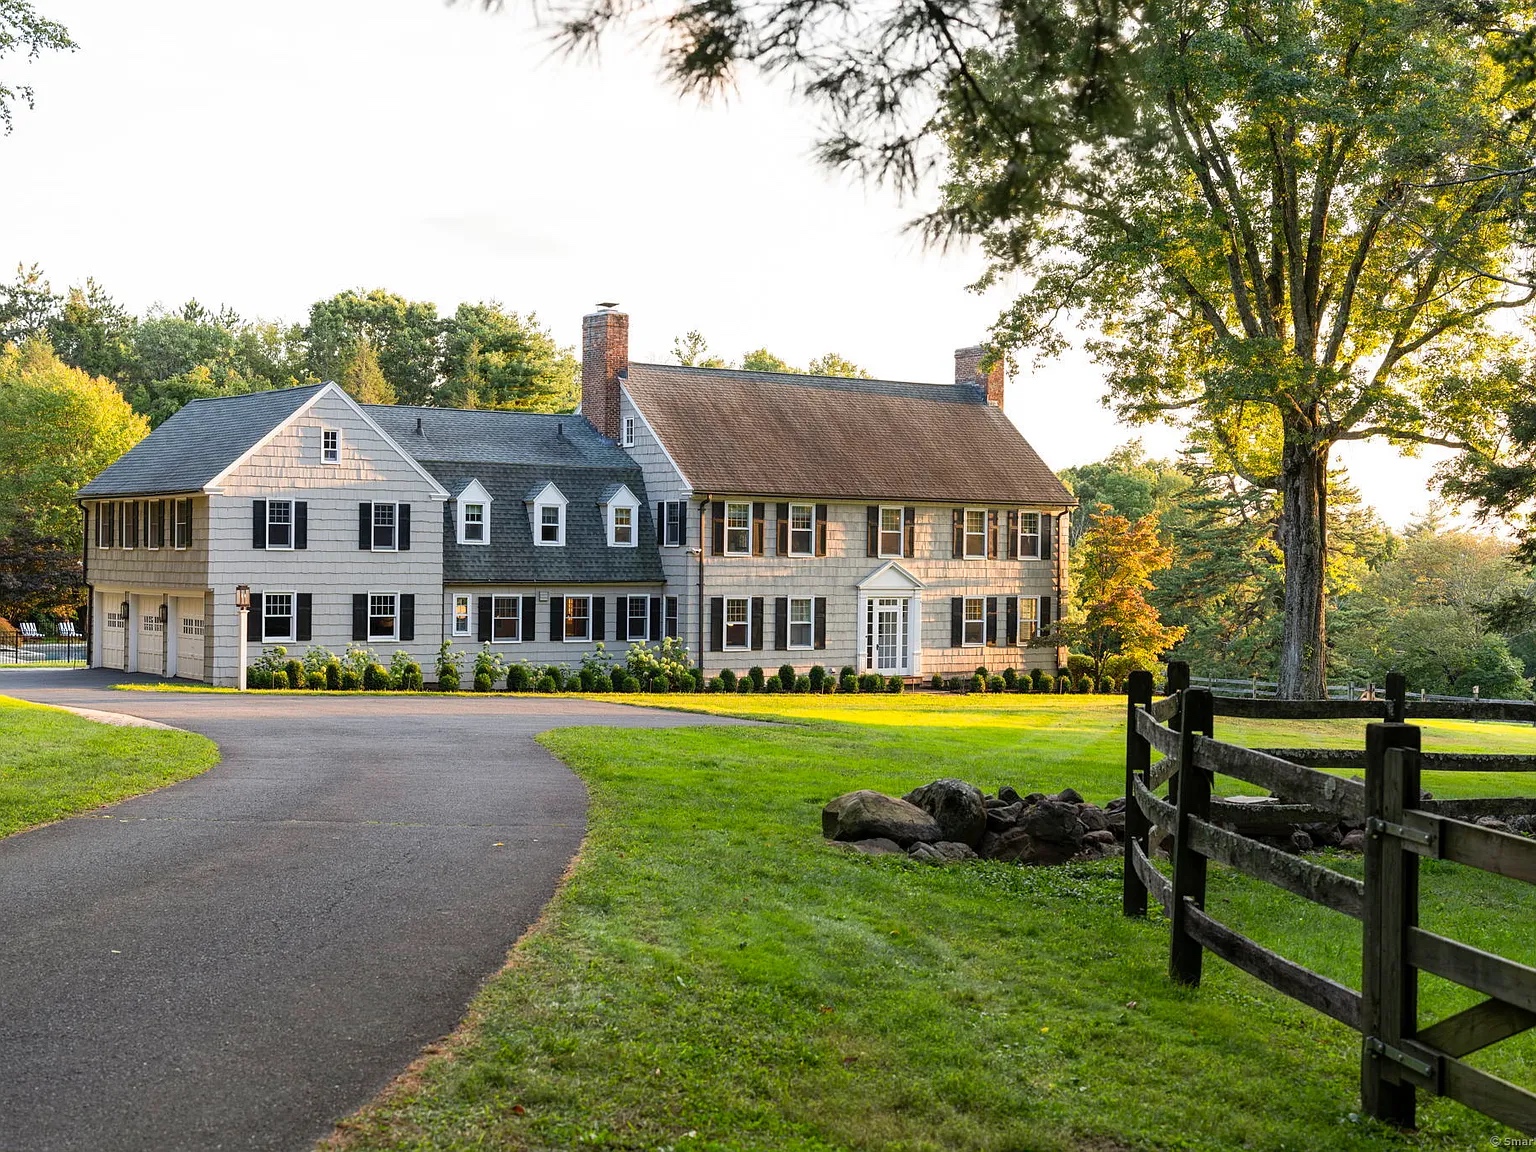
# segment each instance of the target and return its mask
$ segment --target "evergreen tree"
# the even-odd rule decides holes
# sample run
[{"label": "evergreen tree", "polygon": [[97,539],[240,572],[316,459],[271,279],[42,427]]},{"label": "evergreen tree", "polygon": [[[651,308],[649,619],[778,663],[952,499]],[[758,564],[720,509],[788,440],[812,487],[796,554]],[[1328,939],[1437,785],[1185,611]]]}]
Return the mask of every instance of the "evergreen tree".
[{"label": "evergreen tree", "polygon": [[364,339],[357,343],[351,357],[343,368],[338,382],[345,391],[361,404],[393,404],[397,403],[395,391],[381,370],[378,355],[371,341]]}]

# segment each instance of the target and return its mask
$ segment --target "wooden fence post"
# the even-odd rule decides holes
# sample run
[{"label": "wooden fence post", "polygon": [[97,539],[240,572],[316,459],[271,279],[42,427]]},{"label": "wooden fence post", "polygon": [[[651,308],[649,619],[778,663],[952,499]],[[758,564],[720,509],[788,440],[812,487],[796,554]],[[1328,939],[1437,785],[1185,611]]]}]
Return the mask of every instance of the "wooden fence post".
[{"label": "wooden fence post", "polygon": [[1144,785],[1149,781],[1151,746],[1137,730],[1137,712],[1151,702],[1153,694],[1153,677],[1150,672],[1138,670],[1130,673],[1127,685],[1127,715],[1125,805],[1125,855],[1123,859],[1123,914],[1128,917],[1146,917],[1148,891],[1132,864],[1132,844],[1139,845],[1143,854],[1149,857],[1149,824],[1134,794],[1133,781],[1139,779]]},{"label": "wooden fence post", "polygon": [[1417,975],[1407,961],[1408,932],[1418,920],[1418,856],[1406,850],[1391,829],[1401,826],[1404,809],[1418,806],[1420,796],[1419,727],[1400,723],[1374,723],[1367,726],[1366,775],[1365,908],[1362,953],[1362,1106],[1374,1118],[1403,1127],[1412,1127],[1415,1119],[1415,1087],[1401,1075],[1386,1049],[1401,1051],[1403,1040],[1417,1034]]},{"label": "wooden fence post", "polygon": [[1203,955],[1202,945],[1186,933],[1186,899],[1203,910],[1206,892],[1207,860],[1190,845],[1190,817],[1209,819],[1212,772],[1193,766],[1193,752],[1196,734],[1211,736],[1213,725],[1212,695],[1207,689],[1187,689],[1183,695],[1179,767],[1175,778],[1179,779],[1172,891],[1172,916],[1169,971],[1172,980],[1189,985],[1199,985]]},{"label": "wooden fence post", "polygon": [[1406,718],[1406,677],[1401,673],[1393,672],[1387,674],[1385,691],[1389,706],[1388,721],[1394,723],[1403,723]]},{"label": "wooden fence post", "polygon": [[[1177,731],[1182,731],[1182,706],[1183,694],[1190,686],[1190,672],[1188,663],[1183,661],[1170,661],[1167,666],[1166,695],[1180,697],[1180,708],[1168,721],[1168,726]],[[1179,785],[1179,778],[1176,773],[1168,782],[1168,802],[1177,804]]]}]

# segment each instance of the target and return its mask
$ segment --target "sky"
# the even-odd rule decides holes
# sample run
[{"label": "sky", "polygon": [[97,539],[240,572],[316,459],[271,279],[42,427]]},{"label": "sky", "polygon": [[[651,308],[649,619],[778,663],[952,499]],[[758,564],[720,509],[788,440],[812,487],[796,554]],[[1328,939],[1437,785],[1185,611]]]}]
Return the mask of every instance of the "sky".
[{"label": "sky", "polygon": [[[630,316],[633,360],[667,360],[675,337],[695,329],[727,360],[764,346],[793,364],[834,350],[882,378],[948,381],[955,348],[980,342],[1009,298],[1007,285],[982,296],[968,290],[984,266],[973,249],[928,250],[906,227],[925,207],[815,165],[815,114],[779,86],[747,80],[729,100],[704,105],[665,86],[654,46],[614,40],[593,60],[559,55],[524,0],[490,15],[472,0],[264,0],[259,5],[177,0],[36,0],[41,13],[66,25],[81,48],[10,68],[5,79],[35,86],[36,110],[17,109],[14,133],[0,139],[0,267],[39,263],[58,291],[91,275],[132,311],[194,298],[253,317],[302,321],[312,302],[348,288],[383,288],[451,310],[461,301],[492,299],[539,318],[562,343],[579,344],[580,317],[600,301],[617,301]],[[1154,454],[1173,454],[1180,438],[1167,427],[1124,427],[1102,406],[1103,376],[1080,352],[1011,378],[1005,410],[1053,469],[1091,462],[1138,436]],[[1433,456],[1406,461],[1387,445],[1343,445],[1337,456],[1387,523],[1399,528],[1430,503]]]}]

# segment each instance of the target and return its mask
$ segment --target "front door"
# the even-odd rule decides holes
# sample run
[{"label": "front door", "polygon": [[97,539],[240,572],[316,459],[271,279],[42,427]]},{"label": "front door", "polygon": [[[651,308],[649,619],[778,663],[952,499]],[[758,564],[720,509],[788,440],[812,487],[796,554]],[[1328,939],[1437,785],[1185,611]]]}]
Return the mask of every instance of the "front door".
[{"label": "front door", "polygon": [[907,675],[910,671],[909,645],[910,623],[910,601],[905,598],[872,597],[867,601],[866,624],[866,670],[878,672],[884,675]]}]

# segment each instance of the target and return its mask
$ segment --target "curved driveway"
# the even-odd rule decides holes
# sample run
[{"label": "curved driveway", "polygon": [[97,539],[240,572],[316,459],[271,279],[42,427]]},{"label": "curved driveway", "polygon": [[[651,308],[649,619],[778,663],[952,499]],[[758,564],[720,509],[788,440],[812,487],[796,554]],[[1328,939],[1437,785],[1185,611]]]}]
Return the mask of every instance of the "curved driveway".
[{"label": "curved driveway", "polygon": [[577,778],[532,740],[540,730],[582,724],[651,727],[719,722],[712,718],[563,699],[128,694],[106,690],[122,673],[17,671],[0,674],[0,694],[137,715],[203,733],[221,745],[223,761],[207,774],[87,815],[0,840],[0,1152],[83,1149],[95,1152],[305,1148],[382,1087],[430,1042],[454,1028],[472,994],[547,902],[584,832],[585,793]]}]

